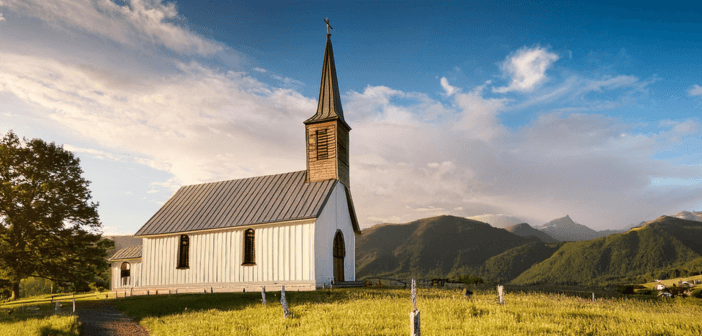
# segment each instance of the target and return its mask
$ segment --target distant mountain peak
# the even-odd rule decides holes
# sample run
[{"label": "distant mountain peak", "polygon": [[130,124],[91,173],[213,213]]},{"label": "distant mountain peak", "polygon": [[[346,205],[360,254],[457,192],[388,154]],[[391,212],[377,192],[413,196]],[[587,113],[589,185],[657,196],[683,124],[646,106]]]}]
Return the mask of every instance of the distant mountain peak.
[{"label": "distant mountain peak", "polygon": [[696,221],[702,221],[702,211],[683,211],[674,215],[673,217],[689,220]]},{"label": "distant mountain peak", "polygon": [[570,241],[587,240],[600,237],[601,235],[596,231],[584,225],[577,223],[568,215],[553,220],[538,227],[537,228],[560,241]]}]

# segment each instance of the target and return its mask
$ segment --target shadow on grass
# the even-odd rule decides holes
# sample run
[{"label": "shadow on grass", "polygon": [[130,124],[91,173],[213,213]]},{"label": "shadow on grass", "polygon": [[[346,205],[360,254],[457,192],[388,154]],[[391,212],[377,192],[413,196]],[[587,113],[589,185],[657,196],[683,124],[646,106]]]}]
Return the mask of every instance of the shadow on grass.
[{"label": "shadow on grass", "polygon": [[71,332],[67,332],[60,330],[55,329],[51,327],[42,327],[40,330],[40,335],[45,336],[75,336],[75,333]]},{"label": "shadow on grass", "polygon": [[[115,304],[117,308],[137,321],[150,317],[164,317],[169,315],[180,314],[186,311],[195,311],[216,309],[224,311],[245,309],[249,307],[256,307],[262,304],[261,292],[252,292],[250,293],[226,293],[204,294],[179,294],[129,297],[117,300]],[[290,307],[313,304],[343,303],[358,297],[358,293],[353,293],[348,289],[335,289],[333,290],[323,290],[304,292],[292,292],[286,291],[286,299]],[[352,289],[356,291],[362,290],[364,296],[387,298],[389,296],[394,296],[384,289]],[[266,292],[267,306],[280,306],[280,292]],[[406,294],[409,295],[409,289]]]}]

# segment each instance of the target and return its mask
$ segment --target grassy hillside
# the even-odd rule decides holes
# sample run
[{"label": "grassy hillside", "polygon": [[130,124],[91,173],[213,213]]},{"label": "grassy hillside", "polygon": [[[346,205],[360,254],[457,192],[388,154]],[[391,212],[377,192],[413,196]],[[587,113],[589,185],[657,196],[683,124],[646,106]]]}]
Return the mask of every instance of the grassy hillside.
[{"label": "grassy hillside", "polygon": [[555,243],[559,241],[546,233],[532,227],[526,223],[522,223],[505,227],[506,230],[510,232],[519,236],[527,237],[529,236],[533,236],[545,243]]},{"label": "grassy hillside", "polygon": [[540,242],[534,242],[528,244],[522,245],[509,250],[488,259],[477,273],[478,275],[491,282],[506,282],[515,278],[534,265],[547,259],[565,243],[547,244]]},{"label": "grassy hillside", "polygon": [[702,269],[702,223],[664,216],[639,228],[632,229],[627,232],[587,241],[570,242],[563,245],[549,258],[535,265],[514,279],[511,283],[518,284],[600,284],[627,281],[641,281],[647,278],[662,278],[699,273]]},{"label": "grassy hillside", "polygon": [[460,217],[448,216],[439,216],[419,220],[405,224],[389,224],[377,225],[363,231],[363,234],[356,239],[357,278],[372,276],[421,277],[425,278],[446,276],[450,274],[471,274],[481,267],[486,260],[515,247],[539,240],[533,237],[520,237],[504,230],[492,227],[488,224]]}]

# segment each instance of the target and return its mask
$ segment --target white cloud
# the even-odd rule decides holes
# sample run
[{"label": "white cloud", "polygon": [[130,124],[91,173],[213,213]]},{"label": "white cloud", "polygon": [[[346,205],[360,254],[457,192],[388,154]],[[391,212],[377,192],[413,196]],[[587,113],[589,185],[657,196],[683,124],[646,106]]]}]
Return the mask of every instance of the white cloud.
[{"label": "white cloud", "polygon": [[254,66],[253,71],[256,71],[262,73],[266,73],[267,71],[265,69],[257,67],[255,67]]},{"label": "white cloud", "polygon": [[304,83],[300,81],[288,77],[284,77],[276,75],[271,75],[271,77],[281,82],[285,85],[289,86],[291,85],[304,86]]},{"label": "white cloud", "polygon": [[442,87],[445,91],[447,96],[450,96],[457,92],[461,91],[460,90],[459,88],[451,86],[445,76],[440,79],[440,83]]},{"label": "white cloud", "polygon": [[[701,167],[679,167],[665,161],[653,159],[654,154],[679,140],[667,135],[672,131],[688,138],[700,133],[693,120],[662,124],[660,133],[637,134],[636,126],[627,124],[618,119],[596,114],[572,113],[544,113],[527,125],[512,131],[504,128],[495,117],[508,106],[509,101],[484,97],[482,86],[465,93],[451,95],[451,107],[443,106],[445,119],[427,122],[407,104],[398,105],[393,98],[404,97],[407,93],[385,87],[368,87],[361,93],[351,92],[345,99],[345,110],[352,117],[352,181],[357,209],[370,224],[384,221],[401,222],[426,217],[426,212],[441,209],[437,212],[464,216],[494,213],[508,213],[530,219],[531,224],[540,224],[566,213],[595,228],[618,227],[633,222],[656,217],[672,208],[677,209],[696,204],[701,200],[699,190],[687,189],[674,196],[651,185],[651,176],[690,178],[702,174]],[[577,87],[605,91],[626,85],[636,86],[638,82],[627,77],[582,81]],[[403,110],[405,118],[392,118]],[[360,119],[357,111],[371,114]]]},{"label": "white cloud", "polygon": [[461,132],[461,137],[465,138],[476,139],[487,142],[505,132],[504,127],[498,122],[497,115],[504,110],[508,100],[501,98],[487,98],[483,97],[484,84],[466,93],[459,93],[454,96],[454,104],[461,110],[460,119],[452,127]]},{"label": "white cloud", "polygon": [[[130,152],[130,160],[168,171],[185,184],[271,173],[304,169],[304,161],[295,151],[299,142],[299,130],[291,129],[289,125],[299,124],[303,130],[302,121],[314,112],[315,102],[292,90],[270,87],[241,73],[216,71],[196,63],[182,64],[171,75],[152,78],[146,76],[127,86],[115,79],[107,80],[97,72],[87,71],[81,67],[40,57],[19,55],[0,52],[0,91],[12,93],[24,101],[37,107],[57,123],[99,144],[101,149],[68,148],[108,159],[123,160],[124,156],[108,156],[109,152]],[[271,134],[270,129],[281,130]]]},{"label": "white cloud", "polygon": [[0,12],[0,22],[7,20],[3,17],[3,13]]},{"label": "white cloud", "polygon": [[504,93],[512,91],[527,92],[532,90],[542,83],[547,80],[546,71],[552,63],[559,59],[557,55],[548,51],[544,48],[538,47],[531,48],[523,47],[507,58],[501,66],[503,74],[510,77],[511,81],[508,86],[493,88],[493,92]]},{"label": "white cloud", "polygon": [[688,90],[688,94],[691,96],[702,96],[702,87],[697,84],[695,84]]},{"label": "white cloud", "polygon": [[180,53],[209,55],[225,49],[222,44],[199,36],[172,22],[179,18],[175,3],[158,0],[129,0],[123,5],[107,0],[94,1],[88,0],[55,0],[51,1],[37,0],[1,0],[0,6],[16,11],[28,16],[32,16],[50,23],[56,23],[110,39],[124,45],[134,46],[146,43],[159,45]]}]

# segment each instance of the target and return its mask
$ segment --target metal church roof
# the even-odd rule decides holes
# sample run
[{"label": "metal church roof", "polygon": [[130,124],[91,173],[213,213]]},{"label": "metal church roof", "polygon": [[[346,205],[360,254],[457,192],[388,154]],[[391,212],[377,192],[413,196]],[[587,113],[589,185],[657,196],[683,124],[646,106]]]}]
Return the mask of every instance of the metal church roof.
[{"label": "metal church roof", "polygon": [[338,120],[349,130],[351,129],[344,119],[337,79],[331,40],[330,39],[331,34],[327,34],[327,40],[325,50],[318,105],[316,114],[303,123],[307,124],[332,120]]},{"label": "metal church roof", "polygon": [[[338,180],[329,180],[310,183],[305,183],[306,170],[288,173],[193,185],[181,187],[163,206],[134,236],[141,236],[196,231],[310,218],[317,218]],[[355,230],[358,226],[354,212],[352,216]],[[349,197],[350,211],[352,206]]]},{"label": "metal church roof", "polygon": [[141,258],[142,254],[142,246],[140,245],[138,246],[133,246],[121,249],[115,252],[108,260],[110,261],[128,259],[132,259]]}]

